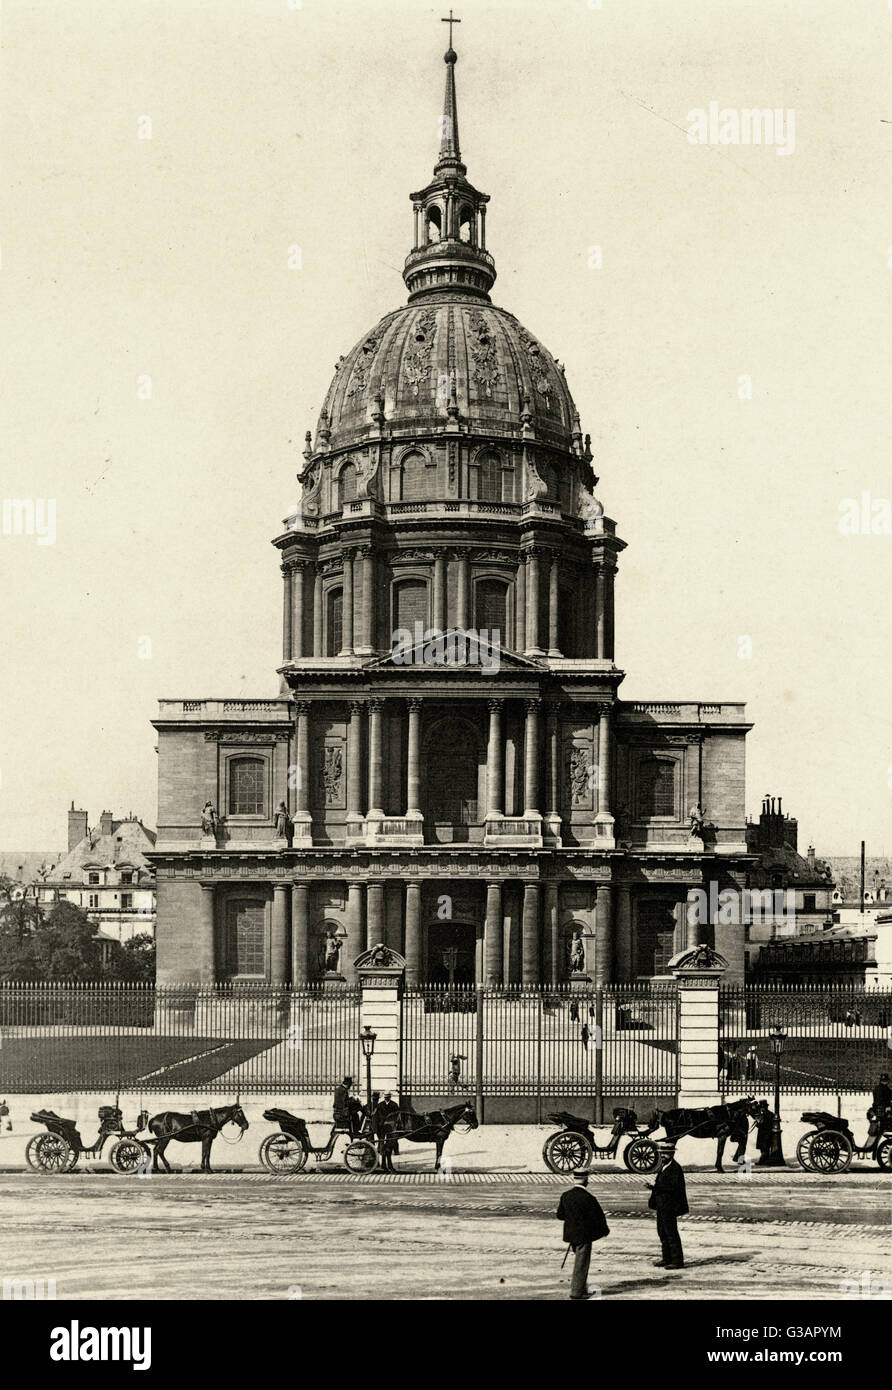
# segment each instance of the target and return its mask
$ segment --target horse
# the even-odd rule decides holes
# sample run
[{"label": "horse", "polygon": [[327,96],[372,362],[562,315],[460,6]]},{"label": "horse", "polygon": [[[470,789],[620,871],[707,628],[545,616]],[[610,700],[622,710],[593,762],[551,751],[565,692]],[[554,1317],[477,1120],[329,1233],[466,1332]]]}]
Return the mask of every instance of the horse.
[{"label": "horse", "polygon": [[668,1140],[675,1141],[681,1137],[717,1138],[716,1171],[723,1172],[722,1160],[726,1143],[730,1139],[736,1143],[735,1159],[739,1160],[745,1153],[749,1130],[749,1118],[757,1119],[761,1113],[761,1105],[752,1096],[726,1104],[692,1109],[678,1108],[654,1113],[648,1134],[663,1125]]},{"label": "horse", "polygon": [[384,1135],[421,1143],[432,1143],[436,1145],[435,1172],[439,1171],[443,1148],[448,1137],[459,1124],[466,1124],[469,1131],[478,1128],[478,1119],[473,1105],[467,1101],[462,1104],[439,1111],[418,1114],[413,1111],[401,1111],[384,1125]]},{"label": "horse", "polygon": [[158,1161],[162,1163],[167,1173],[172,1172],[165,1156],[166,1146],[174,1139],[180,1142],[201,1142],[202,1148],[200,1172],[211,1174],[210,1153],[213,1140],[227,1123],[235,1122],[243,1133],[248,1127],[248,1122],[238,1101],[232,1105],[188,1113],[162,1112],[152,1118],[148,1124],[148,1129],[155,1138],[152,1171],[159,1172]]}]

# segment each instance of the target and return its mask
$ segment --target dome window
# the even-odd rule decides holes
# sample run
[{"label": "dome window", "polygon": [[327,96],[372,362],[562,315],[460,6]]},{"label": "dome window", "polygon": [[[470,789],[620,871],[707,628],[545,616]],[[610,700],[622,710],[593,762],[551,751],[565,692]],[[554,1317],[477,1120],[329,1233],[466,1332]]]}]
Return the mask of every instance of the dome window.
[{"label": "dome window", "polygon": [[343,590],[339,588],[330,592],[327,599],[326,614],[326,654],[330,657],[338,656],[342,648],[343,632]]},{"label": "dome window", "polygon": [[355,465],[351,462],[346,462],[341,469],[338,482],[338,501],[341,509],[349,502],[355,500],[357,487],[356,470]]},{"label": "dome window", "polygon": [[426,239],[428,244],[440,242],[442,234],[442,214],[438,205],[434,204],[427,209],[426,218]]}]

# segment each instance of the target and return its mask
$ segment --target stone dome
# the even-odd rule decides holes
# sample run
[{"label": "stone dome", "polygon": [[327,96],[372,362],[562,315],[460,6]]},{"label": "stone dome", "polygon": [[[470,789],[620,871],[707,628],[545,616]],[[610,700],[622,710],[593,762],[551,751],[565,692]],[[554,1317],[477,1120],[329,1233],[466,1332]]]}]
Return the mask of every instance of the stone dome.
[{"label": "stone dome", "polygon": [[538,441],[566,450],[571,446],[573,431],[579,429],[577,413],[561,367],[549,352],[513,315],[483,299],[448,292],[427,294],[384,317],[340,362],[326,397],[320,423],[329,429],[332,451],[366,439],[381,397],[388,429],[398,435],[419,433],[442,427],[453,410],[464,427],[479,435],[520,436],[525,413]]}]

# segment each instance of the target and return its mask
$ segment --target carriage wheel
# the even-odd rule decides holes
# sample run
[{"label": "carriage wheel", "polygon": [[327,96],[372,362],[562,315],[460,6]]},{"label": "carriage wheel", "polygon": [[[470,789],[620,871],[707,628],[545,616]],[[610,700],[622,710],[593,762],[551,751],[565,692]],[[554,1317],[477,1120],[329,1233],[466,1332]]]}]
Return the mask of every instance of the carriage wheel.
[{"label": "carriage wheel", "polygon": [[560,1174],[577,1171],[590,1166],[593,1154],[591,1145],[585,1136],[576,1132],[567,1130],[550,1136],[545,1142],[542,1153],[545,1164],[553,1173]]},{"label": "carriage wheel", "polygon": [[38,1142],[34,1142],[31,1157],[37,1170],[44,1173],[62,1173],[70,1170],[72,1150],[66,1141],[56,1134],[47,1133],[35,1137]]},{"label": "carriage wheel", "polygon": [[30,1139],[26,1147],[25,1156],[28,1164],[34,1171],[42,1171],[39,1159],[39,1153],[44,1140],[48,1136],[43,1131]]},{"label": "carriage wheel", "polygon": [[367,1172],[373,1170],[377,1163],[377,1154],[374,1144],[366,1140],[356,1140],[348,1145],[344,1154],[344,1161],[347,1168],[352,1172]]},{"label": "carriage wheel", "polygon": [[110,1150],[109,1161],[114,1171],[123,1175],[132,1174],[138,1170],[146,1158],[150,1156],[150,1151],[138,1140],[128,1137],[124,1137],[117,1141]]},{"label": "carriage wheel", "polygon": [[892,1171],[892,1137],[886,1137],[881,1139],[877,1147],[875,1155],[880,1168],[884,1171]]},{"label": "carriage wheel", "polygon": [[811,1142],[809,1156],[814,1171],[824,1173],[835,1173],[845,1171],[850,1166],[852,1158],[852,1147],[846,1136],[840,1133],[823,1131],[816,1135]]},{"label": "carriage wheel", "polygon": [[632,1141],[625,1149],[623,1153],[623,1160],[626,1167],[632,1172],[648,1174],[656,1171],[660,1165],[660,1156],[658,1147],[654,1142],[646,1138],[640,1138]]},{"label": "carriage wheel", "polygon": [[304,1169],[307,1159],[307,1150],[298,1138],[279,1132],[268,1136],[262,1141],[259,1152],[260,1162],[273,1174],[296,1174]]},{"label": "carriage wheel", "polygon": [[813,1166],[810,1152],[812,1142],[821,1131],[814,1130],[807,1133],[798,1141],[796,1152],[797,1158],[803,1168],[809,1171],[817,1171]]}]

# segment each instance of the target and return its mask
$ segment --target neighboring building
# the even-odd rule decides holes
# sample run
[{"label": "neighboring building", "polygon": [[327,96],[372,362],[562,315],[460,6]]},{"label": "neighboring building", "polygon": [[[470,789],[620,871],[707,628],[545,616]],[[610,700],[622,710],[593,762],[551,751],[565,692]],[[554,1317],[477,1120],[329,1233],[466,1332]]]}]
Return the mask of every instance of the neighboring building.
[{"label": "neighboring building", "polygon": [[[441,146],[432,181],[412,196],[415,235],[403,272],[409,303],[384,316],[338,364],[300,475],[302,501],[277,539],[284,583],[283,660],[277,699],[162,699],[157,720],[159,763],[158,873],[158,980],[302,980],[351,971],[357,953],[380,940],[406,954],[408,982],[446,979],[446,951],[458,981],[559,982],[574,972],[599,983],[660,975],[672,954],[695,938],[684,905],[690,888],[743,887],[748,862],[744,809],[745,714],[743,704],[712,701],[624,702],[614,652],[614,577],[623,542],[595,497],[592,455],[560,363],[513,316],[489,300],[497,271],[485,241],[488,197],[469,183],[459,149],[454,51],[449,48]],[[715,926],[714,943],[730,961],[729,980],[743,978],[743,928]],[[293,820],[293,845],[280,836],[275,812],[284,801]],[[482,644],[460,654],[448,643],[483,630]]]},{"label": "neighboring building", "polygon": [[73,802],[69,814],[69,849],[40,887],[40,904],[49,906],[58,901],[69,901],[82,909],[99,928],[101,936],[123,942],[140,933],[155,934],[155,900],[154,869],[146,856],[155,845],[155,834],[133,815],[117,821],[108,810],[101,813],[99,826],[87,831],[87,812],[74,810]]},{"label": "neighboring building", "polygon": [[[782,799],[765,796],[759,820],[746,826],[746,844],[755,858],[748,871],[748,887],[767,904],[767,893],[784,895],[775,914],[760,914],[746,927],[747,973],[761,973],[777,953],[766,950],[766,943],[815,938],[826,932],[833,925],[832,902],[834,887],[830,866],[816,858],[814,847],[809,845],[805,858],[798,852],[798,820],[783,813]],[[786,961],[800,958],[794,951],[781,957]]]},{"label": "neighboring building", "polygon": [[21,896],[26,887],[31,887],[43,881],[52,874],[63,855],[63,851],[36,851],[30,852],[8,851],[0,853],[0,877],[7,878],[20,887],[20,892],[13,896]]}]

